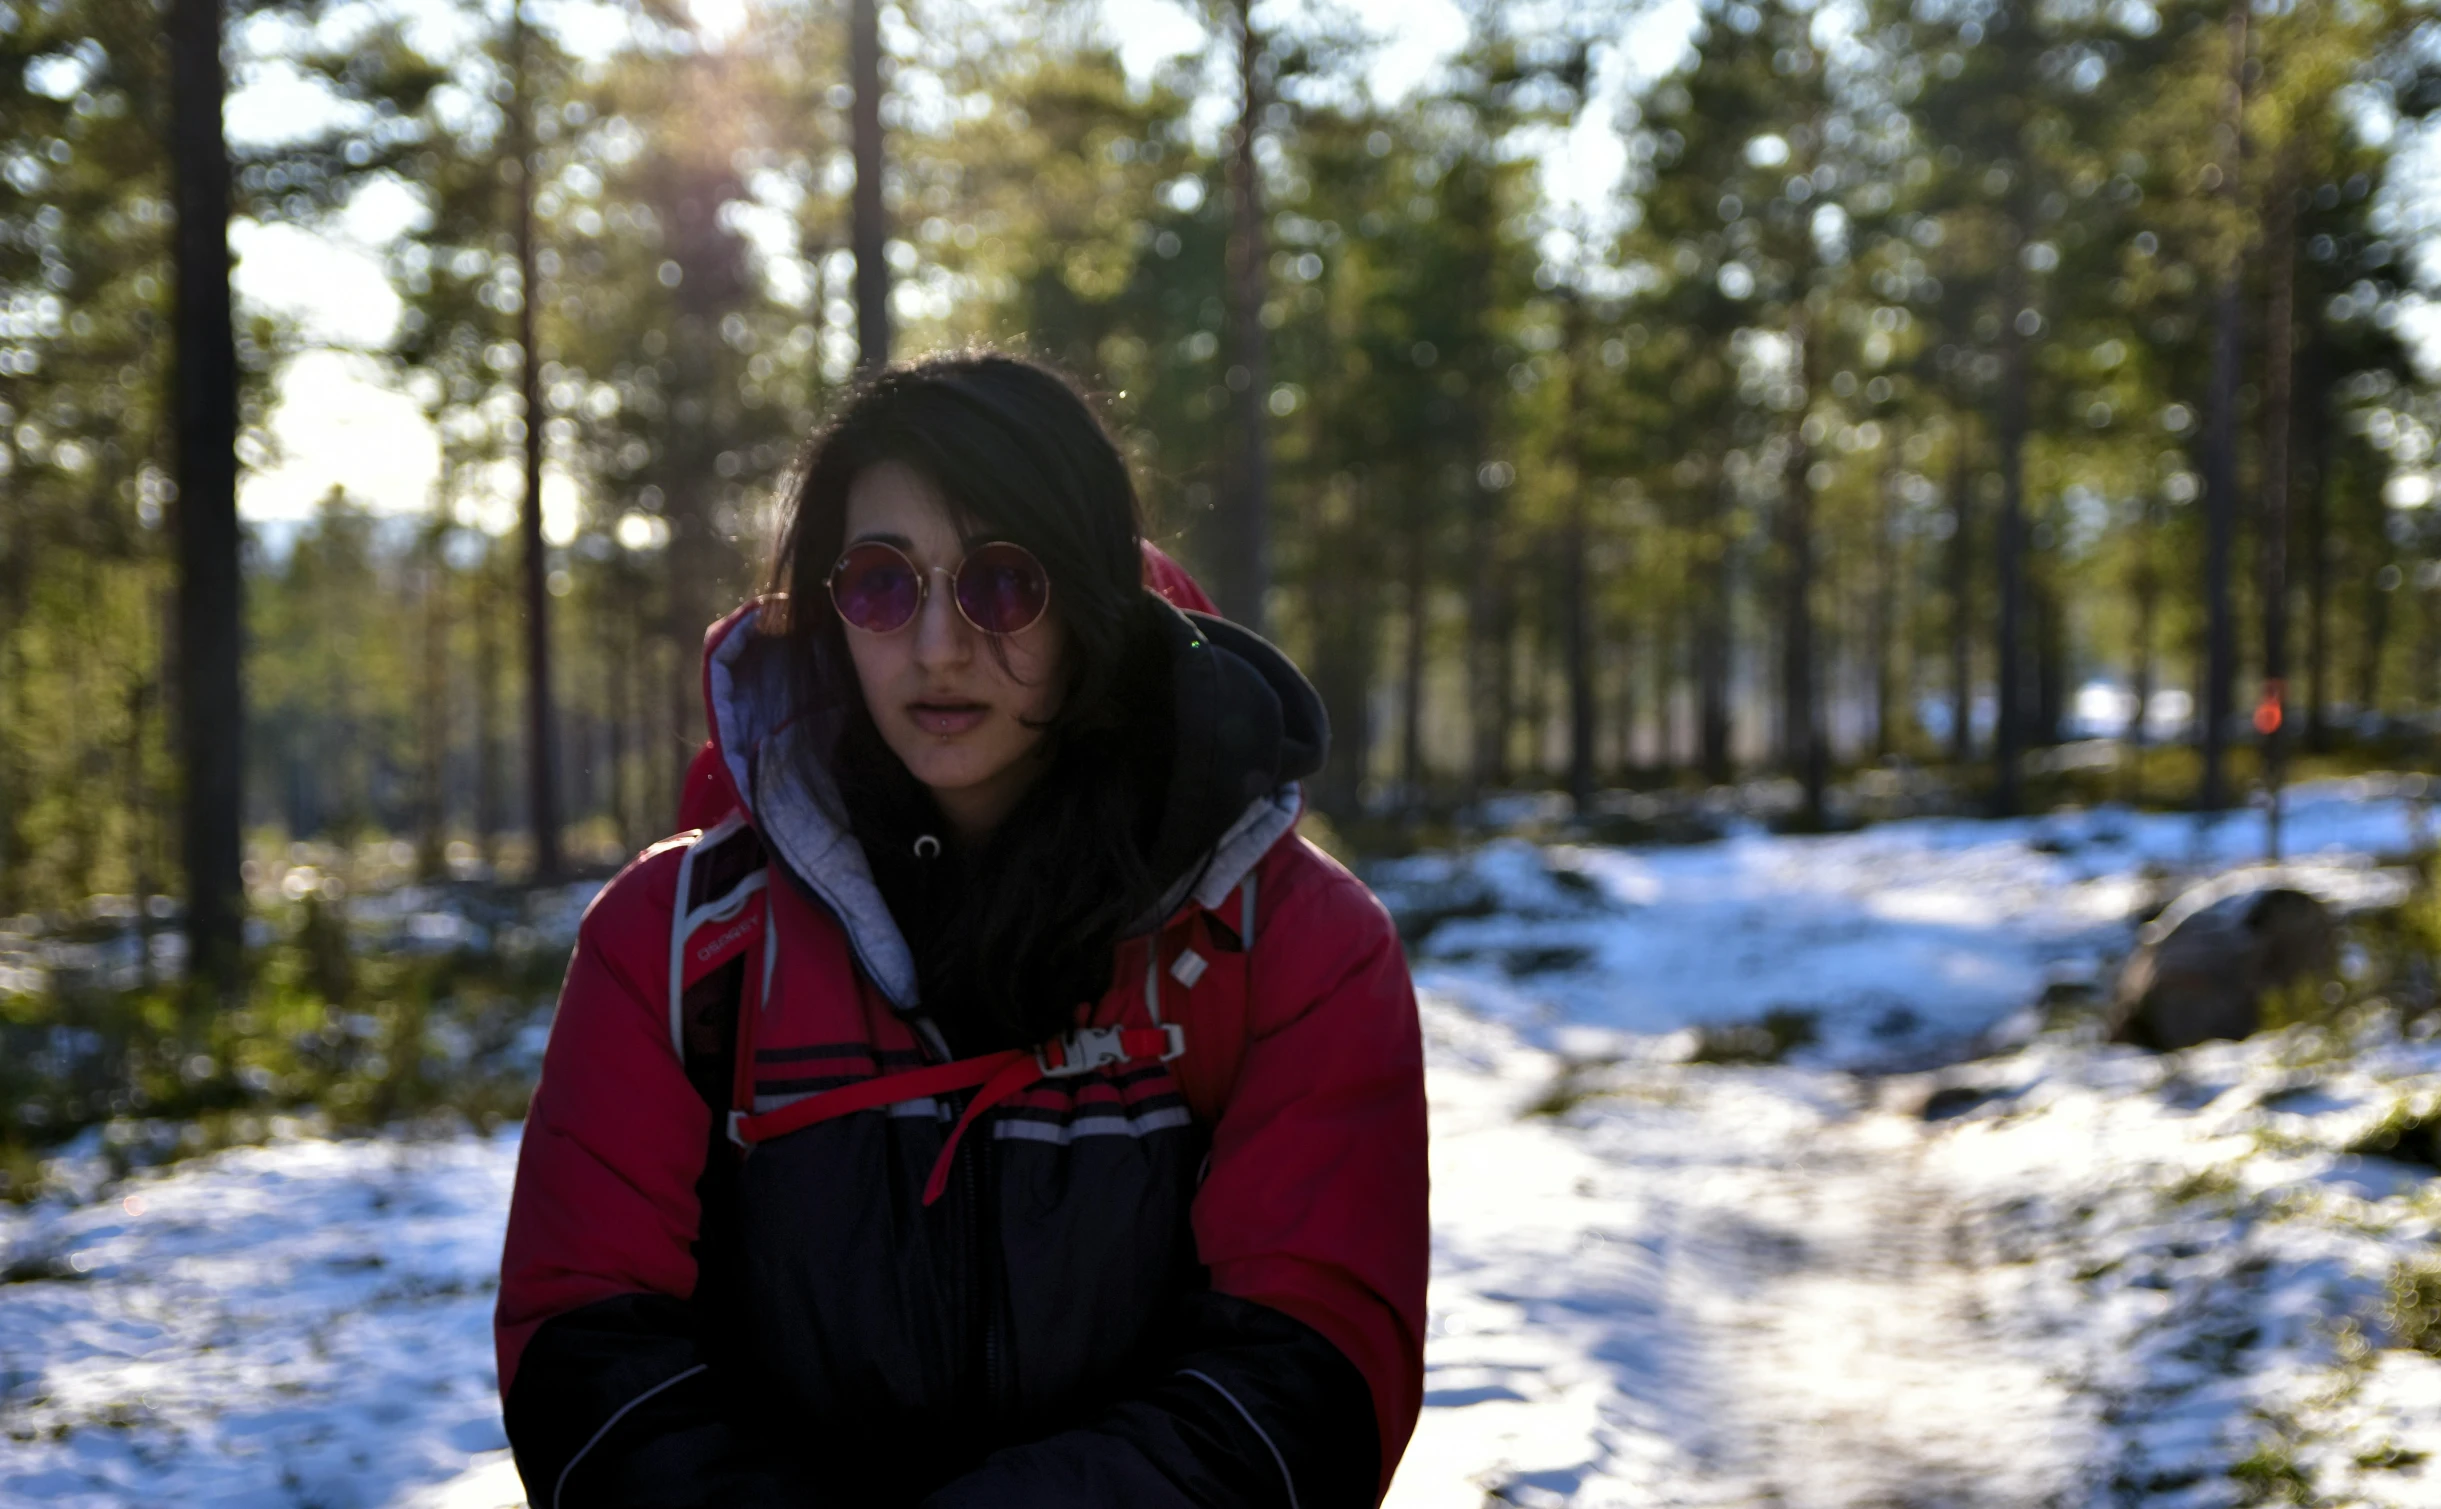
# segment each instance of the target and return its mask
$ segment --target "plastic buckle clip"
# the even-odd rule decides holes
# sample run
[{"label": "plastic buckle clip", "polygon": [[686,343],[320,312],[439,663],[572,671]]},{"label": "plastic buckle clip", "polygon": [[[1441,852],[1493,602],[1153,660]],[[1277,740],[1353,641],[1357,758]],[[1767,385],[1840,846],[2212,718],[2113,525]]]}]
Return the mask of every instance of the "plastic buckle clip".
[{"label": "plastic buckle clip", "polygon": [[[1053,1078],[1079,1077],[1107,1067],[1140,1060],[1144,1055],[1130,1052],[1126,1038],[1146,1030],[1108,1026],[1080,1028],[1036,1049],[1035,1058],[1042,1075]],[[1164,1041],[1158,1061],[1169,1062],[1182,1056],[1186,1047],[1184,1028],[1181,1024],[1167,1023],[1158,1025]],[[1049,1056],[1055,1046],[1061,1058],[1055,1065]]]},{"label": "plastic buckle clip", "polygon": [[1125,1062],[1127,1057],[1122,1039],[1122,1029],[1115,1027],[1078,1028],[1055,1041],[1061,1053],[1061,1063],[1053,1064],[1048,1055],[1051,1043],[1036,1050],[1036,1060],[1045,1076],[1055,1078],[1075,1077],[1090,1073],[1106,1066]]}]

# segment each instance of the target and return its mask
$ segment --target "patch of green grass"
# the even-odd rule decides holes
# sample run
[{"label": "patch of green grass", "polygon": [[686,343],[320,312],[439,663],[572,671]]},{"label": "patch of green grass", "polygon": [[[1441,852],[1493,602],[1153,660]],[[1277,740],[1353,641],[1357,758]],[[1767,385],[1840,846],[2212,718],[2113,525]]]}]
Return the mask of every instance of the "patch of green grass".
[{"label": "patch of green grass", "polygon": [[2229,1467],[2227,1476],[2237,1485],[2240,1505],[2290,1504],[2309,1505],[2318,1502],[2310,1472],[2296,1461],[2292,1445],[2283,1439],[2273,1438],[2259,1443],[2250,1455]]},{"label": "patch of green grass", "polygon": [[1766,1012],[1758,1022],[1705,1025],[1697,1029],[1697,1041],[1686,1062],[1712,1064],[1770,1064],[1782,1062],[1788,1055],[1818,1041],[1817,1013],[1793,1008],[1779,1008]]},{"label": "patch of green grass", "polygon": [[2441,1258],[2427,1256],[2402,1263],[2392,1274],[2386,1286],[2383,1320],[2393,1345],[2441,1358]]},{"label": "patch of green grass", "polygon": [[2263,1030],[2274,1031],[2297,1026],[2320,1026],[2330,1023],[2347,998],[2345,986],[2338,980],[2311,972],[2297,979],[2265,990],[2260,998],[2259,1011]]},{"label": "patch of green grass", "polygon": [[9,998],[0,1017],[0,1199],[22,1201],[42,1193],[41,1164],[59,1146],[94,1126],[106,1128],[100,1151],[117,1175],[139,1165],[264,1138],[273,1116],[305,1114],[337,1130],[358,1129],[434,1115],[454,1116],[484,1130],[521,1114],[531,1089],[532,1062],[518,1045],[528,1026],[546,1018],[565,961],[558,953],[354,954],[334,915],[309,905],[292,910],[286,940],[257,954],[246,990],[233,1009],[201,1009],[176,989],[82,990]]},{"label": "patch of green grass", "polygon": [[2267,1126],[2255,1126],[2248,1135],[2256,1151],[2277,1156],[2301,1156],[2318,1150],[2318,1145],[2309,1137]]},{"label": "patch of green grass", "polygon": [[2371,1129],[2345,1146],[2344,1153],[2387,1158],[2441,1170],[2441,1097],[2418,1095],[2400,1098]]},{"label": "patch of green grass", "polygon": [[1616,1066],[1616,1058],[1567,1061],[1542,1095],[1525,1107],[1526,1116],[1561,1117],[1587,1101],[1607,1093],[1606,1088],[1594,1081],[1600,1071]]},{"label": "patch of green grass", "polygon": [[2429,1453],[2409,1449],[2387,1440],[2380,1446],[2359,1454],[2352,1459],[2359,1469],[2369,1471],[2404,1471],[2413,1469],[2428,1460]]},{"label": "patch of green grass", "polygon": [[2234,1201],[2241,1191],[2241,1184],[2233,1165],[2214,1165],[2188,1174],[2161,1190],[2161,1199],[2168,1204],[2184,1204],[2207,1200]]},{"label": "patch of green grass", "polygon": [[2264,1030],[2285,1032],[2274,1048],[2279,1061],[2303,1069],[2353,1056],[2369,1036],[2392,1037],[2441,1004],[2441,891],[2429,877],[2435,858],[2430,852],[2411,861],[2420,877],[2408,899],[2399,905],[2350,911],[2336,916],[2338,973],[2314,976],[2267,993],[2260,1002]]}]

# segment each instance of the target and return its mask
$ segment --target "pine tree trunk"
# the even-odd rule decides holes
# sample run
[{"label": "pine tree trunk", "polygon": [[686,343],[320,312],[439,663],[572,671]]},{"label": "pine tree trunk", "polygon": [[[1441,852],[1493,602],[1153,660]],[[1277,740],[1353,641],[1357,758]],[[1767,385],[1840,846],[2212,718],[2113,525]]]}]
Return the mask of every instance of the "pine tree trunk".
[{"label": "pine tree trunk", "polygon": [[1420,488],[1411,492],[1405,557],[1404,612],[1406,621],[1402,652],[1402,712],[1400,772],[1405,801],[1411,808],[1422,801],[1425,777],[1423,758],[1425,669],[1429,608],[1429,549]]},{"label": "pine tree trunk", "polygon": [[1345,819],[1358,814],[1371,746],[1369,691],[1377,669],[1378,585],[1374,573],[1364,569],[1364,522],[1372,512],[1362,491],[1348,498],[1347,522],[1319,524],[1314,540],[1315,558],[1339,566],[1308,579],[1305,592],[1307,620],[1314,628],[1313,680],[1324,705],[1332,735],[1324,769],[1314,784],[1316,806],[1335,818]]},{"label": "pine tree trunk", "polygon": [[1509,635],[1506,574],[1511,567],[1501,538],[1498,495],[1486,481],[1485,439],[1471,395],[1461,425],[1458,451],[1475,469],[1465,483],[1468,608],[1465,649],[1466,694],[1470,748],[1466,776],[1466,796],[1471,800],[1500,785],[1504,776],[1504,746],[1508,729],[1507,682]]},{"label": "pine tree trunk", "polygon": [[521,281],[516,333],[522,353],[523,487],[520,528],[527,692],[527,763],[528,813],[533,839],[533,880],[548,883],[561,874],[557,720],[553,692],[548,553],[542,530],[540,487],[545,434],[537,327],[542,292],[537,259],[534,176],[536,169],[529,39],[521,2],[511,8],[511,58],[510,145],[516,161],[515,243]]},{"label": "pine tree trunk", "polygon": [[[1781,526],[1783,562],[1782,731],[1785,768],[1800,783],[1803,795],[1799,821],[1810,832],[1824,827],[1827,760],[1817,714],[1814,595],[1815,575],[1811,450],[1804,437],[1801,410],[1799,427],[1790,435],[1783,484]],[[1800,388],[1812,395],[1820,344],[1802,313],[1792,316],[1788,333],[1796,350]]]},{"label": "pine tree trunk", "polygon": [[1877,761],[1887,760],[1896,748],[1898,726],[1903,714],[1898,705],[1897,626],[1904,618],[1905,575],[1900,568],[1897,519],[1892,486],[1895,468],[1886,467],[1877,487],[1877,510],[1873,522],[1874,588],[1866,605],[1865,638],[1873,712],[1872,752]]},{"label": "pine tree trunk", "polygon": [[2441,584],[2427,586],[2419,583],[2414,590],[2418,611],[2417,633],[2414,648],[2415,661],[2411,678],[2411,712],[2420,713],[2441,700]]},{"label": "pine tree trunk", "polygon": [[812,335],[811,352],[807,365],[807,409],[818,417],[826,414],[830,387],[825,375],[824,356],[829,347],[830,321],[828,309],[830,301],[830,280],[826,265],[831,246],[818,241],[805,247],[803,253],[809,271],[810,295],[806,317]]},{"label": "pine tree trunk", "polygon": [[1568,494],[1562,565],[1569,720],[1568,790],[1579,820],[1591,817],[1594,797],[1596,712],[1593,617],[1590,575],[1589,482],[1585,474],[1581,438],[1586,427],[1586,317],[1582,299],[1572,294],[1566,301],[1564,342],[1569,383],[1562,443]]},{"label": "pine tree trunk", "polygon": [[1550,773],[1545,755],[1552,716],[1550,671],[1544,653],[1544,636],[1536,632],[1541,624],[1524,620],[1513,631],[1514,652],[1503,660],[1511,675],[1503,709],[1509,714],[1502,725],[1511,731],[1504,743],[1513,756],[1522,743],[1524,751],[1524,773],[1527,780],[1538,783]]},{"label": "pine tree trunk", "polygon": [[[709,734],[702,724],[700,649],[706,629],[733,605],[738,554],[732,542],[740,522],[725,509],[719,459],[738,429],[736,390],[724,379],[721,319],[738,306],[748,282],[747,253],[739,234],[721,221],[720,208],[743,194],[728,146],[721,140],[705,139],[671,161],[654,194],[664,218],[665,250],[678,269],[669,325],[669,397],[674,421],[666,448],[667,493],[663,511],[671,533],[661,557],[665,576],[664,630],[677,656],[668,701],[679,738],[690,750]],[[697,87],[715,96],[728,88],[729,59],[699,55],[685,64],[700,71]]]},{"label": "pine tree trunk", "polygon": [[1260,71],[1264,43],[1251,21],[1251,0],[1233,0],[1239,110],[1227,164],[1230,224],[1226,253],[1224,308],[1228,426],[1224,435],[1217,524],[1216,598],[1225,615],[1263,633],[1269,581],[1268,345],[1261,317],[1267,286],[1267,238],[1256,144],[1265,102]]},{"label": "pine tree trunk", "polygon": [[476,824],[479,849],[487,878],[497,876],[499,836],[505,826],[499,695],[500,666],[499,573],[491,556],[497,545],[487,545],[486,558],[475,581],[475,658]]},{"label": "pine tree trunk", "polygon": [[1501,789],[1509,783],[1509,750],[1514,714],[1514,596],[1507,576],[1514,566],[1500,555],[1494,494],[1481,489],[1475,529],[1478,594],[1476,599],[1475,750],[1472,786],[1475,794]]},{"label": "pine tree trunk", "polygon": [[2128,800],[2142,802],[2142,757],[2147,737],[2147,720],[2156,685],[2155,648],[2161,575],[2149,556],[2150,541],[2140,542],[2138,548],[2149,552],[2137,563],[2130,580],[2134,609],[2134,639],[2131,678],[2132,710],[2123,740],[2129,752]]},{"label": "pine tree trunk", "polygon": [[1995,418],[1996,461],[2001,485],[1995,533],[1995,564],[1998,604],[1993,812],[2000,817],[2019,811],[2019,763],[2024,744],[2025,656],[2022,635],[2024,613],[2023,524],[2024,447],[2028,426],[2030,367],[2029,338],[2024,326],[2028,310],[2018,249],[2024,239],[2025,218],[2018,217],[2007,236],[2002,282],[2001,375]]},{"label": "pine tree trunk", "polygon": [[[1613,768],[1622,778],[1632,777],[1638,767],[1636,740],[1640,703],[1638,680],[1638,659],[1640,655],[1649,655],[1655,636],[1640,632],[1635,620],[1631,618],[1623,621],[1615,650],[1616,681],[1613,708],[1615,762]],[[1655,678],[1655,686],[1666,685],[1665,681]]]},{"label": "pine tree trunk", "polygon": [[2330,746],[2328,710],[2331,699],[2330,562],[2332,547],[2328,515],[2329,429],[2330,416],[2328,354],[2317,320],[2309,315],[2305,350],[2302,355],[2297,409],[2304,435],[2304,544],[2306,560],[2308,697],[2305,732],[2306,747],[2320,754]]},{"label": "pine tree trunk", "polygon": [[2366,573],[2363,579],[2366,591],[2365,628],[2358,667],[2357,709],[2360,717],[2371,717],[2380,711],[2383,666],[2391,617],[2391,602],[2395,592],[2385,592],[2380,585],[2380,569],[2378,565],[2375,570]]},{"label": "pine tree trunk", "polygon": [[1950,607],[1948,628],[1952,717],[1950,736],[1950,759],[1962,767],[1973,754],[1972,602],[1973,566],[1971,471],[1964,425],[1957,425],[1949,487],[1953,528],[1950,544]]},{"label": "pine tree trunk", "polygon": [[444,521],[438,518],[424,530],[420,576],[423,586],[422,640],[417,692],[418,752],[417,791],[417,874],[428,883],[446,875],[446,826],[445,765],[448,740],[447,694],[448,572],[442,549]]},{"label": "pine tree trunk", "polygon": [[2264,226],[2268,294],[2266,314],[2261,509],[2256,546],[2262,623],[2263,693],[2256,721],[2265,783],[2270,798],[2268,832],[2269,858],[2279,859],[2282,764],[2285,750],[2288,658],[2288,547],[2294,376],[2294,320],[2296,257],[2296,168],[2293,148],[2284,158],[2269,187]]},{"label": "pine tree trunk", "polygon": [[[36,723],[29,710],[30,675],[21,632],[31,577],[33,532],[28,521],[15,510],[0,509],[0,915],[18,916],[29,904],[26,817],[32,803],[32,777],[26,748]],[[183,750],[182,731],[176,727],[175,702],[170,705],[172,747]],[[174,657],[163,669],[164,684],[175,686],[178,664]],[[165,648],[174,652],[175,629],[164,635]]]},{"label": "pine tree trunk", "polygon": [[891,349],[890,274],[886,259],[887,225],[884,197],[884,148],[880,115],[882,93],[877,0],[850,0],[851,136],[855,176],[851,212],[851,236],[854,259],[859,371],[871,371],[888,363]]},{"label": "pine tree trunk", "polygon": [[678,698],[644,696],[639,700],[652,731],[650,773],[645,812],[647,824],[654,832],[676,831],[685,774],[694,751],[686,738],[685,686],[691,669],[681,648],[657,636],[647,639],[640,625],[641,660],[650,668],[644,686],[682,691]]},{"label": "pine tree trunk", "polygon": [[[603,627],[603,643],[617,647],[603,663],[608,753],[608,807],[613,830],[622,849],[633,850],[643,840],[632,799],[634,754],[632,741],[634,712],[631,668],[640,656],[638,619],[634,614],[616,613]],[[633,566],[625,550],[618,547],[613,561],[618,580],[632,593]]]},{"label": "pine tree trunk", "polygon": [[126,693],[126,731],[121,753],[132,899],[134,904],[133,924],[138,946],[138,979],[144,989],[154,985],[151,914],[147,903],[156,890],[150,848],[146,840],[146,824],[154,805],[146,758],[147,730],[156,687],[140,669],[130,678]]},{"label": "pine tree trunk", "polygon": [[1686,614],[1678,613],[1667,618],[1656,644],[1657,686],[1662,701],[1657,709],[1659,749],[1658,767],[1670,773],[1694,761],[1694,745],[1690,725],[1694,696],[1694,667]]},{"label": "pine tree trunk", "polygon": [[1730,699],[1732,566],[1728,533],[1734,505],[1726,478],[1716,479],[1707,544],[1711,555],[1699,568],[1694,650],[1697,691],[1698,755],[1705,780],[1716,785],[1728,783],[1734,774]]},{"label": "pine tree trunk", "polygon": [[223,125],[222,4],[217,0],[170,0],[167,28],[171,64],[170,153],[176,219],[175,410],[179,566],[179,717],[184,771],[184,841],[190,974],[199,1002],[230,999],[242,976],[245,899],[242,880],[243,736],[242,632],[243,594],[236,501],[239,382],[227,236],[231,182]]},{"label": "pine tree trunk", "polygon": [[[2211,386],[2207,410],[2204,462],[2207,540],[2204,590],[2207,624],[2205,685],[2201,702],[2202,780],[2197,802],[2204,811],[2219,811],[2231,804],[2225,767],[2226,742],[2232,717],[2236,650],[2230,579],[2238,509],[2237,404],[2242,335],[2242,253],[2233,245],[2226,253],[2217,291]],[[2244,3],[2232,4],[2226,22],[2230,52],[2225,126],[2232,139],[2241,126],[2248,12]],[[2233,138],[2220,166],[2224,193],[2234,199],[2239,174],[2238,148]]]}]

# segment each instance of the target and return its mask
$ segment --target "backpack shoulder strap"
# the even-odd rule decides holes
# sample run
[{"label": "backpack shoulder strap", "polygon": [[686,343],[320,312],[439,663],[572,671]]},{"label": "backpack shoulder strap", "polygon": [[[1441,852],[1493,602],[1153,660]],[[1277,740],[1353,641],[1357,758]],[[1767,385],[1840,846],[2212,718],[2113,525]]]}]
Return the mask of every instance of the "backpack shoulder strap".
[{"label": "backpack shoulder strap", "polygon": [[[768,868],[759,838],[739,815],[699,834],[682,857],[671,924],[670,1015],[673,1050],[720,1128],[730,1120],[736,1065],[737,1026],[751,968],[769,968]],[[1209,1124],[1225,1109],[1239,1073],[1249,1035],[1252,954],[1257,932],[1257,884],[1251,870],[1240,885],[1234,937],[1227,926],[1195,929],[1208,949],[1225,960],[1199,959],[1189,986],[1208,973],[1215,988],[1200,994],[1182,1053],[1171,1064],[1192,1114]],[[1148,941],[1147,1009],[1160,1024],[1160,953],[1158,936]]]},{"label": "backpack shoulder strap", "polygon": [[[1228,957],[1215,960],[1203,959],[1199,953],[1181,953],[1180,960],[1196,956],[1195,979],[1182,979],[1190,988],[1208,974],[1214,987],[1193,997],[1196,1007],[1186,1032],[1185,1052],[1171,1066],[1189,1108],[1199,1121],[1210,1124],[1226,1109],[1241,1068],[1250,1031],[1253,950],[1256,937],[1256,877],[1251,869],[1240,884],[1235,935],[1231,938],[1225,925],[1215,928],[1199,924],[1195,931],[1206,948]],[[1159,938],[1152,940],[1147,982],[1147,1008],[1159,1021]]]},{"label": "backpack shoulder strap", "polygon": [[697,835],[681,858],[671,924],[669,990],[671,1043],[691,1083],[719,1121],[730,1108],[735,1070],[736,1027],[750,968],[769,969],[768,868],[760,838],[739,813]]}]

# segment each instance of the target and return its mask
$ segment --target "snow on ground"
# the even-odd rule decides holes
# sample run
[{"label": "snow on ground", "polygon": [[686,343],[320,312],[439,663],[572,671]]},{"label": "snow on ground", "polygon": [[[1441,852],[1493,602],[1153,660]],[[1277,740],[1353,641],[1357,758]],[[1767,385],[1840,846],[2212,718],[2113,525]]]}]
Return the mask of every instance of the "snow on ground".
[{"label": "snow on ground", "polygon": [[0,1214],[0,1261],[16,1281],[0,1285],[0,1504],[96,1508],[177,1503],[183,1509],[371,1509],[460,1476],[502,1447],[489,1319],[517,1132],[488,1138],[333,1140],[290,1134],[121,1182],[95,1203]]},{"label": "snow on ground", "polygon": [[[1471,1005],[1590,1053],[1603,1032],[1658,1036],[1691,1024],[1753,1021],[1780,1009],[1813,1013],[1820,1040],[1811,1061],[1859,1065],[1948,1056],[2036,1001],[2051,983],[2088,980],[2127,947],[2127,918],[2164,888],[2259,860],[2265,851],[2263,813],[2237,812],[2206,826],[2189,816],[2102,809],[2006,822],[1919,818],[1816,839],[1750,834],[1679,848],[1538,847],[1517,840],[1379,866],[1371,878],[1415,934],[1419,919],[1445,918],[1420,938],[1418,982],[1449,987]],[[2401,881],[2372,863],[2424,847],[2427,816],[2421,778],[2316,782],[2290,791],[2283,826],[2284,878],[2345,905],[2396,897]]]},{"label": "snow on ground", "polygon": [[[2441,1045],[2377,1022],[2354,1044],[2308,1029],[2159,1058],[2036,1027],[2028,1007],[2053,981],[2090,981],[2128,945],[2131,914],[2176,881],[2259,853],[2259,817],[2219,823],[2102,812],[2018,823],[1912,822],[1818,840],[1748,836],[1673,851],[1493,845],[1466,858],[1405,861],[1379,877],[1416,935],[1434,1109],[1435,1252],[1424,1420],[1390,1497],[1395,1509],[1518,1505],[2051,1506],[2148,1503],[2178,1509],[2285,1499],[2441,1506],[2441,1358],[2390,1346],[2385,1287],[2435,1250],[2441,1179],[2345,1149],[2388,1113],[2441,1095]],[[0,1504],[496,1509],[522,1498],[499,1437],[488,1330],[490,1289],[516,1136],[327,1141],[292,1131],[269,1143],[133,1177],[79,1202],[0,1213]],[[2393,897],[2402,881],[2373,860],[2417,847],[2424,816],[2398,786],[2363,782],[2304,789],[2291,802],[2289,879],[2348,903]],[[1683,1063],[1693,1024],[1750,1021],[1773,1009],[1813,1012],[1820,1040],[1781,1066]],[[2017,1046],[1962,1062],[1969,1042]]]},{"label": "snow on ground", "polygon": [[[1435,1260],[1425,1417],[1389,1502],[1396,1509],[1484,1505],[2214,1505],[2244,1502],[2248,1480],[2292,1469],[2336,1501],[2441,1505],[2441,1469],[2440,1358],[2379,1347],[2384,1288],[2398,1267],[2430,1253],[2441,1209],[2429,1170],[2339,1152],[2400,1100],[2441,1085],[2441,1044],[2399,1040],[2349,1063],[2303,1032],[2165,1058],[2053,1038],[1943,1073],[1872,1078],[1781,1067],[1685,1066],[1632,1059],[1588,1070],[1442,998],[1426,1000],[1435,1129]],[[1558,1085],[1574,1104],[1540,1115]]]}]

